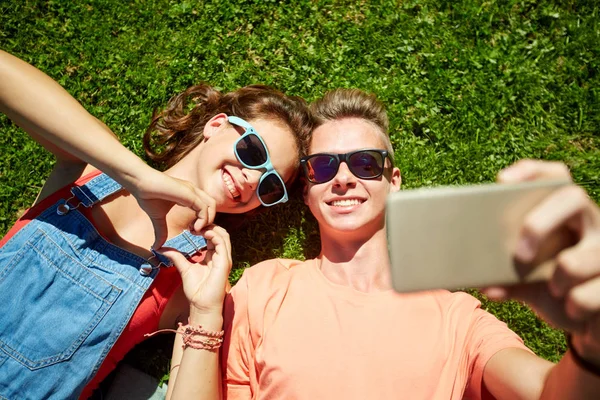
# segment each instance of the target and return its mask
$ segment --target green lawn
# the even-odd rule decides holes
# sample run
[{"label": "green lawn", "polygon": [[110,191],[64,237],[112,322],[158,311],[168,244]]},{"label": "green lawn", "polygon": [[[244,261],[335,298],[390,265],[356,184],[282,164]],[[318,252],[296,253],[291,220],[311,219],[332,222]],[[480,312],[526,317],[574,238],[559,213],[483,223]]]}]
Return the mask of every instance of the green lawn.
[{"label": "green lawn", "polygon": [[[142,154],[141,137],[153,108],[163,106],[172,94],[200,81],[207,81],[226,91],[252,83],[266,83],[311,100],[334,87],[356,87],[376,93],[388,107],[391,123],[391,134],[406,187],[493,181],[496,171],[520,158],[531,157],[565,161],[571,168],[576,181],[585,186],[596,201],[600,200],[600,137],[600,8],[595,1],[399,1],[231,1],[103,0],[5,0],[0,3],[0,47],[28,61],[55,78],[92,113],[113,129],[131,150]],[[318,234],[315,222],[298,199],[260,215],[247,228],[233,233],[236,280],[244,267],[270,257],[313,257],[318,251]],[[0,198],[0,232],[5,233],[20,213],[30,205],[52,167],[52,158],[5,118],[0,116]],[[524,306],[511,302],[499,304],[484,302],[484,306],[515,329],[535,352],[555,362],[565,349],[563,336],[536,319]],[[160,377],[167,369],[163,357],[157,363]]]}]

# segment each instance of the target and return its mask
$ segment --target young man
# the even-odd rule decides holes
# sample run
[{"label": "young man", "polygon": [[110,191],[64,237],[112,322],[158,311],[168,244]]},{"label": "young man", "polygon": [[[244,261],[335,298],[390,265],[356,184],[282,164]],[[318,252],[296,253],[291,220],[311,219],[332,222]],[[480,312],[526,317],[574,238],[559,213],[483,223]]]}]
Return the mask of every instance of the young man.
[{"label": "young man", "polygon": [[[185,332],[185,350],[175,346],[172,380],[173,398],[218,398],[224,394],[230,399],[385,399],[392,398],[433,399],[597,398],[600,388],[600,210],[575,184],[551,196],[525,218],[521,244],[515,255],[522,263],[555,256],[560,266],[549,283],[510,288],[488,288],[488,295],[501,299],[513,297],[524,299],[550,322],[570,332],[572,347],[556,366],[532,354],[506,325],[481,309],[478,300],[464,293],[451,293],[443,290],[401,295],[392,291],[385,228],[385,199],[389,193],[400,189],[401,174],[393,164],[385,111],[375,98],[357,90],[339,90],[331,92],[311,106],[320,126],[314,131],[308,158],[303,159],[306,182],[304,200],[319,223],[322,246],[320,256],[309,261],[269,260],[247,269],[238,284],[225,297],[226,277],[230,267],[228,237],[223,231],[213,236],[212,264],[190,264],[174,252],[169,252],[182,274],[191,309],[190,325],[201,325],[205,331]],[[569,176],[565,167],[558,164],[525,160],[499,173],[499,182],[560,178]],[[222,388],[215,346],[197,345],[217,336],[224,319],[225,335],[221,354]],[[555,238],[576,236],[575,243]],[[224,318],[219,313],[225,298]]]}]

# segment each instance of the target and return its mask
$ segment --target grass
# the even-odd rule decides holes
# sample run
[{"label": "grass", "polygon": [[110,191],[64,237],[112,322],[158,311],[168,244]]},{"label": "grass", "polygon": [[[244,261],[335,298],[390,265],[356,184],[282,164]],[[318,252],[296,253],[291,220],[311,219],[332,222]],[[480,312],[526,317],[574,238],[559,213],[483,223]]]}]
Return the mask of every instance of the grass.
[{"label": "grass", "polygon": [[[576,181],[587,189],[594,200],[599,201],[600,145],[600,8],[595,1],[546,1],[518,0],[490,1],[331,1],[207,1],[203,2],[156,0],[123,2],[104,0],[10,0],[0,3],[0,47],[32,63],[58,81],[92,113],[110,126],[130,149],[141,155],[141,137],[153,108],[163,106],[171,95],[199,81],[206,81],[225,91],[253,83],[266,83],[311,100],[335,87],[357,87],[376,93],[388,107],[391,123],[391,134],[406,188],[434,185],[491,182],[498,170],[519,159],[529,157],[564,161],[570,168]],[[298,199],[259,215],[247,229],[232,233],[236,269],[231,278],[237,280],[243,268],[264,259],[278,256],[302,258],[314,256],[319,251],[317,225]],[[24,209],[30,205],[52,167],[52,158],[5,118],[0,116],[2,158],[0,162],[0,232],[5,233]],[[483,299],[484,307],[509,324],[538,355],[556,362],[565,350],[563,335],[536,319],[526,307],[515,302],[491,303]],[[163,358],[155,362],[154,374],[160,376],[168,370]]]}]

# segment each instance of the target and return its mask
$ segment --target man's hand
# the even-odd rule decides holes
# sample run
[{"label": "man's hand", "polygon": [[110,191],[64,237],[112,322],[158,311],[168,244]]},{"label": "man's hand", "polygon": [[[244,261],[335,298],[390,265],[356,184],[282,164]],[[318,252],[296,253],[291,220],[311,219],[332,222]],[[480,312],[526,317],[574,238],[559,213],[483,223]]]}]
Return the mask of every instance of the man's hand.
[{"label": "man's hand", "polygon": [[[512,298],[523,300],[548,322],[569,332],[572,336],[573,345],[578,353],[587,360],[600,366],[600,210],[597,204],[590,199],[584,189],[575,185],[570,185],[553,193],[527,215],[523,223],[520,241],[515,254],[516,261],[524,264],[535,265],[551,259],[556,261],[557,267],[551,279],[547,282],[543,282],[506,287],[487,288],[483,292],[490,297],[498,300]],[[523,160],[500,172],[497,180],[502,183],[514,183],[527,181],[571,178],[566,165],[558,163],[528,160]]]}]

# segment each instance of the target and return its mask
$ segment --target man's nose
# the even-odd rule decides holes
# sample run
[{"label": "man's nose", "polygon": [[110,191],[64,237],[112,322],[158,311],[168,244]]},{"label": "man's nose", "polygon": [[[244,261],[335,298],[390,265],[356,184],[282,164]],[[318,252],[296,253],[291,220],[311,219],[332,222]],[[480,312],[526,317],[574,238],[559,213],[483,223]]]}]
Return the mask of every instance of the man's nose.
[{"label": "man's nose", "polygon": [[337,172],[334,178],[334,186],[345,187],[351,186],[355,186],[357,180],[354,174],[350,171],[346,162],[341,162]]}]

